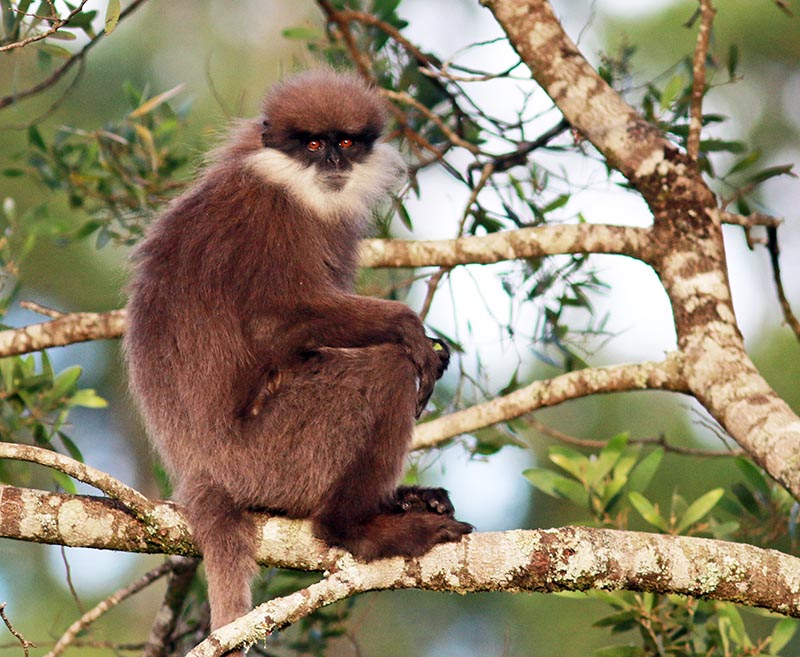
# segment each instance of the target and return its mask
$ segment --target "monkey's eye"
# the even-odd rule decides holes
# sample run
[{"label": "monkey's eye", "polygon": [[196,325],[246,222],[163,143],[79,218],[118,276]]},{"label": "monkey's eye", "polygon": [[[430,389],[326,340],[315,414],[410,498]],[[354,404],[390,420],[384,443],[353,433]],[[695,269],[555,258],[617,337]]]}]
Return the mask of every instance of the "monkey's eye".
[{"label": "monkey's eye", "polygon": [[343,138],[339,140],[338,144],[340,148],[345,149],[351,148],[354,144],[353,140],[350,138]]},{"label": "monkey's eye", "polygon": [[308,150],[313,152],[318,151],[323,148],[323,144],[322,140],[316,139],[312,139],[307,142],[306,146]]}]

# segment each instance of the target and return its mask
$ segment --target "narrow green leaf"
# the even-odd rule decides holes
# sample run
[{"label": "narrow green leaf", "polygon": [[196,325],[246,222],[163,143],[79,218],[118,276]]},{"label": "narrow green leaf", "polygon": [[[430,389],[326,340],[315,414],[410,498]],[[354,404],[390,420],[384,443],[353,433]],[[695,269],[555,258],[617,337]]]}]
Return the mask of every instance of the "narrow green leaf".
[{"label": "narrow green leaf", "polygon": [[51,470],[51,476],[60,487],[68,494],[77,494],[77,490],[74,481],[63,473],[56,470]]},{"label": "narrow green leaf", "polygon": [[80,450],[74,442],[67,436],[64,433],[59,431],[57,433],[68,452],[71,457],[80,462],[84,462],[84,458]]},{"label": "narrow green leaf", "polygon": [[797,620],[790,618],[783,618],[777,622],[770,637],[769,650],[769,655],[778,655],[783,648],[785,647],[795,634],[798,627]]},{"label": "narrow green leaf", "polygon": [[750,459],[740,456],[735,459],[735,463],[737,467],[742,473],[750,485],[760,492],[769,497],[771,493],[770,485],[761,469],[753,463]]},{"label": "narrow green leaf", "polygon": [[735,78],[738,66],[739,60],[739,52],[737,44],[733,43],[730,46],[729,50],[727,67],[730,79]]},{"label": "narrow green leaf", "polygon": [[724,488],[716,488],[703,495],[691,504],[686,511],[677,527],[677,532],[682,533],[700,520],[714,508],[724,494]]},{"label": "narrow green leaf", "polygon": [[118,24],[121,10],[121,5],[120,0],[109,0],[105,16],[105,34],[108,35],[112,33]]},{"label": "narrow green leaf", "polygon": [[668,532],[668,527],[666,522],[661,516],[653,504],[638,492],[633,491],[629,493],[628,498],[635,510],[641,515],[644,520],[661,531]]},{"label": "narrow green leaf", "polygon": [[749,153],[733,165],[726,175],[729,176],[748,168],[760,159],[762,152],[760,149],[756,149]]},{"label": "narrow green leaf", "polygon": [[557,446],[551,448],[548,457],[550,461],[569,473],[579,481],[583,482],[586,477],[586,472],[589,459],[581,454],[571,449]]},{"label": "narrow green leaf", "polygon": [[628,478],[630,490],[637,492],[643,492],[648,486],[659,467],[664,455],[664,449],[659,447],[643,459],[633,470]]},{"label": "narrow green leaf", "polygon": [[323,37],[322,33],[316,28],[308,26],[301,26],[297,27],[284,29],[281,34],[286,39],[306,41],[320,41]]},{"label": "narrow green leaf", "polygon": [[659,101],[659,104],[662,110],[668,109],[686,84],[686,80],[683,75],[678,74],[672,77],[667,83],[661,93]]},{"label": "narrow green leaf", "polygon": [[75,386],[82,372],[82,368],[78,366],[72,366],[59,373],[54,382],[51,390],[48,396],[55,401],[70,392]]},{"label": "narrow green leaf", "polygon": [[751,176],[746,180],[750,183],[761,183],[771,178],[783,175],[790,175],[794,177],[798,177],[792,172],[793,164],[788,164],[784,165],[780,165],[764,169]]},{"label": "narrow green leaf", "polygon": [[93,389],[83,389],[77,391],[70,399],[68,403],[71,406],[79,406],[89,408],[103,408],[107,406],[107,401],[101,397],[97,395]]},{"label": "narrow green leaf", "polygon": [[28,129],[27,133],[28,139],[28,143],[32,146],[42,151],[46,151],[47,149],[46,145],[43,139],[39,130],[35,125],[31,125]]},{"label": "narrow green leaf", "polygon": [[533,485],[541,491],[553,497],[568,499],[582,508],[588,507],[588,494],[579,483],[575,481],[562,476],[550,470],[539,468],[524,470],[523,474],[529,481]]},{"label": "narrow green leaf", "polygon": [[596,459],[588,461],[587,474],[587,482],[589,486],[595,486],[608,474],[618,461],[627,445],[628,437],[627,433],[621,433],[613,437],[601,450]]}]

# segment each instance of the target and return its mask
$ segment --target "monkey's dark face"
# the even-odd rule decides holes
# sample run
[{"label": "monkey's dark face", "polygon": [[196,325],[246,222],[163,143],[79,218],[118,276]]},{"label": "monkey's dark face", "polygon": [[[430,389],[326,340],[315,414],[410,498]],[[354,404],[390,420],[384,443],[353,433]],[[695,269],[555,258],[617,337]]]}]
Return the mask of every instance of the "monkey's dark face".
[{"label": "monkey's dark face", "polygon": [[264,121],[261,138],[263,147],[249,158],[250,165],[265,179],[286,189],[294,199],[323,218],[350,216],[369,217],[369,207],[395,187],[405,174],[405,165],[396,150],[387,144],[377,142],[379,135],[377,127],[365,126],[360,131],[332,130],[317,132],[297,130],[281,131],[268,121]]},{"label": "monkey's dark face", "polygon": [[307,165],[316,167],[321,183],[333,190],[339,190],[343,188],[355,165],[363,162],[372,150],[374,139],[363,135],[352,135],[345,133],[330,132],[323,134],[301,134],[295,141],[297,145],[290,154],[300,161],[304,161]]}]

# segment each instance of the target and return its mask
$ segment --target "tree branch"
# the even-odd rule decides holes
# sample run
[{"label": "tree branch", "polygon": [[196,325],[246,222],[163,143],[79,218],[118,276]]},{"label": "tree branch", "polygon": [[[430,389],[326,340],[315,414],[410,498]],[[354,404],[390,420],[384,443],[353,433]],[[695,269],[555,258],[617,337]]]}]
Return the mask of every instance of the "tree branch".
[{"label": "tree branch", "polygon": [[63,653],[83,630],[107,612],[128,598],[145,588],[171,571],[172,567],[171,562],[166,562],[147,573],[130,585],[113,593],[84,614],[77,620],[71,624],[54,646],[44,657],[57,657]]},{"label": "tree branch", "polygon": [[713,6],[711,0],[700,0],[700,14],[701,18],[693,60],[693,81],[690,106],[690,119],[689,132],[687,140],[687,154],[691,160],[697,161],[699,152],[702,126],[702,103],[705,92],[706,61],[709,45],[712,24],[716,11]]},{"label": "tree branch", "polygon": [[140,520],[147,521],[153,512],[153,505],[151,501],[136,490],[127,486],[104,472],[69,457],[50,450],[33,446],[13,443],[0,442],[0,459],[20,460],[39,464],[47,467],[56,469],[84,483],[91,485],[126,507]]},{"label": "tree branch", "polygon": [[[278,567],[332,572],[336,579],[316,588],[308,598],[306,591],[270,602],[213,635],[214,650],[252,641],[310,611],[314,608],[360,591],[384,589],[413,588],[464,593],[476,591],[545,591],[604,589],[626,589],[707,597],[759,607],[800,618],[800,559],[772,550],[717,540],[578,527],[471,534],[459,543],[440,545],[412,564],[399,557],[362,565],[340,550],[328,548],[312,536],[310,522],[274,517],[260,520],[260,540],[257,556],[260,562]],[[196,555],[184,517],[176,505],[165,502],[152,502],[167,531],[153,533],[108,499],[49,493],[0,485],[0,537],[48,543],[139,552],[157,552]],[[198,655],[221,654],[213,651],[192,653]]]},{"label": "tree branch", "polygon": [[683,363],[681,355],[675,351],[660,363],[650,362],[601,368],[589,368],[561,375],[548,380],[536,381],[509,394],[417,425],[411,449],[420,449],[433,447],[455,436],[518,417],[537,409],[556,405],[565,401],[594,394],[649,389],[680,391],[686,392],[688,388],[682,371]]},{"label": "tree branch", "polygon": [[84,312],[67,314],[57,319],[20,328],[0,331],[0,353],[2,357],[22,354],[52,347],[99,339],[118,338],[124,333],[125,310],[114,310],[104,313]]}]

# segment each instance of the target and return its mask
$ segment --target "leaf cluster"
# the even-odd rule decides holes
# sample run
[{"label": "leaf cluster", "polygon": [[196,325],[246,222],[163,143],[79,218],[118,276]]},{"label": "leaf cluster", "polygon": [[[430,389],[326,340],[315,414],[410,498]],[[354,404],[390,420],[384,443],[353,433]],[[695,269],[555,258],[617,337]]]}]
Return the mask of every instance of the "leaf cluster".
[{"label": "leaf cluster", "polygon": [[[184,185],[175,177],[188,160],[184,147],[180,146],[180,131],[188,106],[176,112],[167,101],[180,92],[180,86],[152,97],[127,83],[123,89],[131,110],[120,120],[108,123],[100,129],[89,131],[67,126],[60,127],[51,135],[47,135],[34,124],[28,128],[28,148],[24,166],[6,168],[2,173],[7,177],[28,176],[51,191],[65,195],[71,208],[85,212],[90,218],[76,228],[50,217],[51,229],[56,236],[67,239],[78,239],[95,234],[98,248],[112,240],[131,245],[142,235],[145,227],[159,207]],[[39,213],[47,213],[47,206],[43,206]]]},{"label": "leaf cluster", "polygon": [[[662,533],[688,535],[697,534],[730,539],[742,534],[750,541],[759,534],[766,545],[771,546],[790,537],[794,549],[799,507],[783,488],[769,483],[762,471],[749,460],[739,456],[735,462],[744,479],[728,487],[711,489],[690,503],[675,491],[666,510],[644,494],[657,474],[664,455],[662,446],[643,455],[640,445],[630,445],[626,433],[613,437],[598,453],[585,454],[573,448],[557,445],[550,448],[549,459],[558,469],[532,468],[523,473],[534,487],[551,496],[568,501],[584,512],[590,523],[627,529],[632,510],[653,528]],[[596,622],[595,626],[609,629],[613,635],[638,631],[641,642],[610,646],[594,652],[596,657],[728,657],[734,655],[780,655],[797,630],[797,620],[785,618],[775,622],[770,635],[754,639],[738,609],[734,604],[649,593],[592,591],[587,595],[607,603],[614,611]]]},{"label": "leaf cluster", "polygon": [[[79,387],[78,382],[83,369],[75,365],[55,374],[46,352],[42,352],[38,362],[34,355],[0,358],[0,439],[7,442],[27,443],[57,451],[63,451],[76,460],[83,461],[80,449],[66,433],[70,411],[76,407],[101,408],[106,406],[106,401],[97,395],[93,389]],[[21,483],[19,478],[29,474],[27,468],[12,467],[11,461],[0,461],[0,482],[16,484]],[[67,492],[75,492],[75,486],[71,479],[56,470],[48,470],[57,484]]]}]

